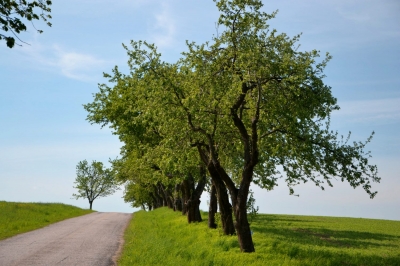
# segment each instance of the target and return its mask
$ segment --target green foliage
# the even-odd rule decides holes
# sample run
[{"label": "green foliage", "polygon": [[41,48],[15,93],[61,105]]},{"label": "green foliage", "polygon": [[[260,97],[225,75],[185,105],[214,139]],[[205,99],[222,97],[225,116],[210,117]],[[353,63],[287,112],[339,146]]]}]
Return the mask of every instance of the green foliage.
[{"label": "green foliage", "polygon": [[[35,20],[43,20],[47,25],[51,27],[51,23],[47,21],[52,18],[50,14],[51,10],[50,7],[53,1],[47,0],[38,0],[34,1],[18,0],[0,0],[0,26],[2,31],[12,33],[13,36],[9,35],[5,35],[0,33],[0,40],[4,39],[8,47],[10,48],[14,47],[15,43],[15,37],[19,39],[22,42],[18,37],[17,34],[27,30],[25,23],[21,21],[20,17],[21,18],[31,22]],[[42,33],[42,30],[37,30],[38,33]],[[35,11],[39,8],[39,12]]]},{"label": "green foliage", "polygon": [[234,1],[215,1],[221,13],[218,24],[224,30],[209,43],[202,44],[188,43],[188,50],[175,64],[162,61],[155,45],[142,41],[131,41],[131,48],[124,46],[129,57],[130,74],[124,75],[115,67],[112,75],[105,74],[115,86],[101,85],[93,103],[84,106],[89,113],[88,120],[93,123],[109,124],[124,143],[123,156],[133,156],[131,167],[136,169],[144,165],[157,165],[164,173],[179,172],[198,163],[197,149],[203,149],[203,159],[223,167],[233,181],[225,182],[233,194],[233,184],[244,183],[247,190],[251,180],[262,188],[273,189],[278,178],[285,177],[290,194],[294,194],[294,186],[304,182],[312,182],[323,190],[325,184],[332,186],[331,180],[337,177],[355,187],[362,186],[372,199],[377,193],[371,190],[371,182],[379,182],[376,165],[369,165],[370,152],[364,150],[374,134],[364,142],[349,143],[349,138],[344,138],[329,128],[330,112],[339,109],[329,87],[323,81],[324,69],[331,58],[329,54],[321,60],[319,51],[298,51],[299,36],[290,38],[285,34],[269,29],[268,20],[276,15],[260,12],[261,1],[238,0]]},{"label": "green foliage", "polygon": [[10,202],[0,201],[0,240],[9,237],[22,233],[43,227],[56,222],[70,218],[87,214],[93,212],[90,210],[85,210],[74,206],[57,203],[28,203]]},{"label": "green foliage", "polygon": [[[380,181],[376,165],[369,164],[370,152],[365,150],[374,133],[366,141],[349,143],[349,136],[345,138],[330,129],[330,114],[339,108],[330,87],[324,83],[324,70],[331,57],[328,53],[322,59],[319,50],[300,51],[298,43],[300,35],[292,37],[269,28],[268,21],[277,14],[261,12],[262,0],[220,0],[215,2],[220,12],[218,25],[223,30],[209,42],[201,44],[187,41],[187,49],[175,63],[164,62],[155,45],[142,41],[131,41],[131,47],[124,45],[128,55],[129,74],[122,74],[116,66],[111,74],[105,74],[114,87],[101,84],[93,102],[85,105],[90,122],[110,126],[124,144],[118,177],[125,181],[130,180],[136,185],[145,187],[149,184],[174,182],[170,178],[181,179],[201,162],[218,173],[229,191],[235,217],[242,230],[237,230],[238,235],[248,233],[246,211],[249,189],[252,183],[269,190],[277,186],[277,178],[285,178],[290,194],[294,194],[294,186],[310,181],[323,190],[325,185],[333,186],[332,181],[338,177],[355,188],[361,186],[372,199],[376,195],[371,183]],[[252,243],[245,243],[245,251],[253,252]],[[251,242],[249,237],[238,237],[244,241]],[[135,193],[135,200],[143,193]],[[144,191],[132,186],[138,192]]]},{"label": "green foliage", "polygon": [[115,180],[113,172],[111,169],[103,168],[103,164],[100,162],[93,161],[90,166],[86,160],[78,162],[76,169],[77,176],[74,183],[75,184],[74,188],[78,190],[78,194],[73,194],[73,197],[77,199],[82,198],[87,198],[90,204],[90,210],[92,207],[92,202],[97,198],[101,197],[105,197],[114,193],[118,189],[118,185]]},{"label": "green foliage", "polygon": [[378,265],[400,265],[400,221],[395,221],[349,218],[258,214],[252,223],[253,237],[257,253],[247,254],[241,253],[235,236],[220,236],[217,230],[207,228],[207,222],[187,224],[185,217],[166,208],[161,208],[151,212],[136,212],[125,233],[125,244],[118,265],[255,265],[355,265],[373,266]]}]

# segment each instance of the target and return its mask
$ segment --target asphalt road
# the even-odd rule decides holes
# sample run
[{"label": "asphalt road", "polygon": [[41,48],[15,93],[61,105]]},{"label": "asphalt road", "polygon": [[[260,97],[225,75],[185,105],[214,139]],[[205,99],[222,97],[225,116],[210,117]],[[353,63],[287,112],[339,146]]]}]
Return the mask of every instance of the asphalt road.
[{"label": "asphalt road", "polygon": [[115,265],[115,260],[122,245],[123,241],[123,233],[132,215],[127,213],[103,213],[97,212],[59,222],[48,226],[44,228],[25,233],[0,241],[0,266],[16,265],[21,266],[27,265],[31,266],[36,265],[90,265],[103,266]]}]

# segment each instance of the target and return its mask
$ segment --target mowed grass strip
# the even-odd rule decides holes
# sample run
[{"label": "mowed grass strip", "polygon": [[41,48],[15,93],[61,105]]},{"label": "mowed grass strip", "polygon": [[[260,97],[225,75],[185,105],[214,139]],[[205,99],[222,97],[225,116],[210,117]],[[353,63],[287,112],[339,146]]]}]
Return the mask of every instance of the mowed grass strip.
[{"label": "mowed grass strip", "polygon": [[[256,252],[249,254],[240,253],[237,236],[221,236],[219,230],[207,229],[207,221],[187,225],[186,217],[167,208],[161,208],[150,212],[139,211],[135,213],[125,233],[125,244],[118,265],[267,265],[391,265],[400,265],[400,221],[396,221],[350,218],[283,215],[258,215],[251,224]],[[208,218],[203,213],[203,219]]]},{"label": "mowed grass strip", "polygon": [[9,237],[25,232],[40,228],[53,223],[69,218],[91,213],[92,211],[79,208],[74,206],[57,203],[24,203],[0,201],[0,240]]}]

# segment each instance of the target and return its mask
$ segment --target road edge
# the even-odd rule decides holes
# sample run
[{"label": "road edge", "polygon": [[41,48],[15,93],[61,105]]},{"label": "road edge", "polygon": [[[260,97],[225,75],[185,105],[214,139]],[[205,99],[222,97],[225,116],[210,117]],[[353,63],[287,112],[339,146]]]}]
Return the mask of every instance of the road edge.
[{"label": "road edge", "polygon": [[133,218],[133,212],[130,216],[130,218],[127,222],[125,227],[119,239],[118,244],[119,245],[117,250],[113,256],[112,257],[113,266],[117,266],[118,259],[120,258],[123,248],[125,242],[124,235],[125,237],[125,233],[130,223],[130,222]]}]

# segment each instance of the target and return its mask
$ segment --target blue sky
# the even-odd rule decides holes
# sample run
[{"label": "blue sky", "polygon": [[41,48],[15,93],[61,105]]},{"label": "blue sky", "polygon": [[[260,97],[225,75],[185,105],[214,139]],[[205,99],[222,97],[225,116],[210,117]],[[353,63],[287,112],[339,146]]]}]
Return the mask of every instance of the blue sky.
[{"label": "blue sky", "polygon": [[[118,156],[120,145],[117,137],[112,135],[109,129],[90,124],[85,121],[86,115],[82,105],[92,101],[92,94],[98,91],[97,84],[105,81],[102,77],[102,72],[109,72],[117,64],[122,71],[127,70],[127,57],[121,43],[129,44],[130,40],[146,40],[156,44],[166,61],[175,62],[185,48],[185,40],[201,43],[209,40],[216,32],[215,23],[218,18],[218,12],[213,1],[110,0],[54,1],[52,8],[52,27],[48,28],[42,23],[35,23],[36,27],[45,30],[40,36],[30,26],[27,33],[20,34],[20,38],[30,44],[10,49],[3,42],[0,46],[0,200],[23,201],[61,202],[87,208],[87,201],[72,199],[76,163],[85,159],[105,162]],[[300,185],[296,191],[301,197],[290,196],[283,182],[274,191],[268,192],[254,187],[257,205],[262,213],[275,213],[362,217],[400,220],[400,70],[400,3],[396,0],[353,0],[317,1],[273,0],[263,1],[265,11],[270,12],[279,9],[277,17],[269,22],[271,27],[292,36],[303,32],[300,42],[302,50],[319,49],[321,53],[330,52],[333,58],[326,68],[326,84],[330,85],[341,109],[332,115],[332,128],[345,135],[351,130],[353,141],[365,140],[373,130],[377,133],[367,149],[372,151],[372,163],[377,164],[382,182],[373,186],[379,193],[372,201],[361,188],[353,189],[346,183],[334,182],[334,187],[323,191],[312,185]],[[95,210],[133,212],[132,207],[123,202],[121,190],[116,195],[94,201]],[[207,196],[202,199],[202,208],[206,209]]]}]

